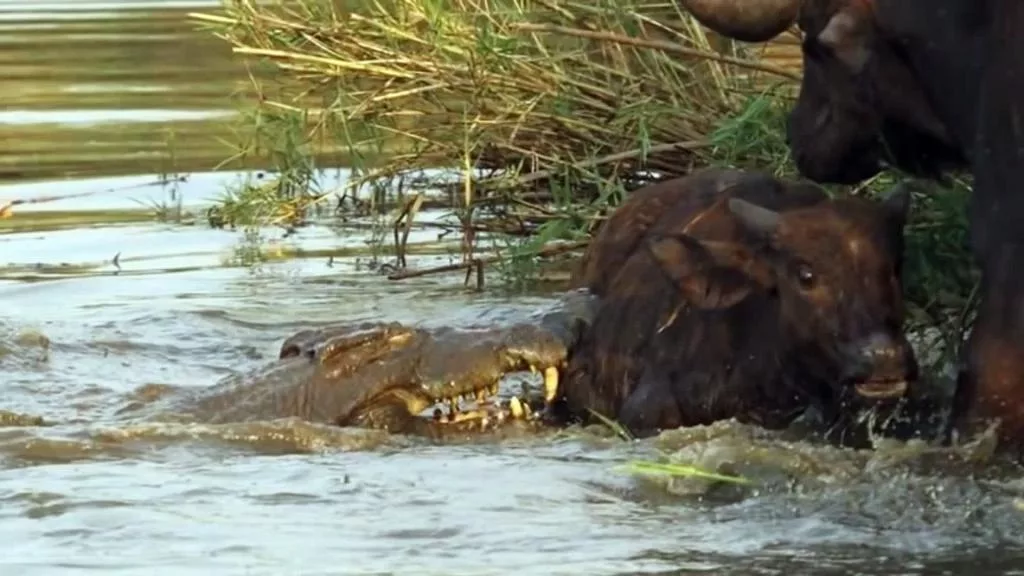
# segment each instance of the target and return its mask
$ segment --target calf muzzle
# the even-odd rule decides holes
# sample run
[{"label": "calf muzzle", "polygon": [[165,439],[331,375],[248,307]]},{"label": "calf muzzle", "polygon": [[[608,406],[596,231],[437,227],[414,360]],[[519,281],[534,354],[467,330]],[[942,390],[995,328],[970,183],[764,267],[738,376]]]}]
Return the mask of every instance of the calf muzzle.
[{"label": "calf muzzle", "polygon": [[874,402],[895,400],[906,396],[912,383],[918,378],[918,367],[912,347],[902,335],[897,337],[884,333],[875,333],[853,344],[848,350],[847,369],[842,378],[843,384],[851,387],[859,398]]}]

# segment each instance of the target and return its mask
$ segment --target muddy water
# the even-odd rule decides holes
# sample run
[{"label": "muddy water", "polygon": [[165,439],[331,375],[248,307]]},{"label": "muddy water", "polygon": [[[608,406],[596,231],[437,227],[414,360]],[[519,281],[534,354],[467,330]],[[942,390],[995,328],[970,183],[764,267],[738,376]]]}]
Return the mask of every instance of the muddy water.
[{"label": "muddy water", "polygon": [[[250,267],[237,233],[154,220],[146,207],[167,202],[171,190],[153,184],[165,129],[187,135],[174,151],[197,167],[220,160],[213,142],[229,109],[223,97],[243,80],[222,47],[195,33],[182,17],[202,2],[0,2],[0,59],[5,71],[0,168],[11,184],[0,188],[0,201],[95,191],[92,196],[28,206],[0,224],[0,409],[41,416],[52,426],[0,428],[0,573],[24,575],[99,573],[136,574],[684,574],[1024,574],[1024,510],[1016,499],[1024,487],[1019,470],[987,464],[982,447],[954,452],[890,443],[873,453],[840,451],[731,424],[668,433],[654,440],[628,444],[594,432],[435,445],[358,430],[339,430],[286,421],[215,427],[150,425],[115,420],[115,413],[143,385],[203,386],[270,361],[282,339],[296,330],[329,320],[389,319],[437,324],[514,321],[550,299],[548,295],[508,298],[462,291],[458,275],[390,283],[366,268],[366,231],[309,227],[284,240],[276,230],[263,231],[275,259]],[[627,460],[653,457],[661,449],[688,463],[737,471],[755,482],[745,488],[634,478],[615,469]],[[202,208],[235,174],[194,174],[174,192],[186,210]],[[422,230],[416,267],[448,261],[451,247],[434,243],[436,232]]]}]

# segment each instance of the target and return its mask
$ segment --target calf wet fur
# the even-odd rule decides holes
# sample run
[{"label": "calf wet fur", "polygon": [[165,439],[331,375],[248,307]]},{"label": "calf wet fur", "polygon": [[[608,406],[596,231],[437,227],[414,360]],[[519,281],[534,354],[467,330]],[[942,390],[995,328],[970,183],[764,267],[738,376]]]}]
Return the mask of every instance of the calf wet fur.
[{"label": "calf wet fur", "polygon": [[707,170],[637,190],[606,222],[591,245],[572,283],[577,287],[587,287],[601,298],[593,321],[571,352],[556,412],[564,419],[586,421],[590,409],[617,420],[636,434],[733,418],[771,428],[783,427],[812,405],[832,423],[866,407],[904,397],[917,377],[917,362],[902,330],[904,313],[900,279],[904,226],[911,196],[906,188],[896,189],[881,203],[855,197],[830,199],[814,184],[780,181],[766,174],[728,170]]}]

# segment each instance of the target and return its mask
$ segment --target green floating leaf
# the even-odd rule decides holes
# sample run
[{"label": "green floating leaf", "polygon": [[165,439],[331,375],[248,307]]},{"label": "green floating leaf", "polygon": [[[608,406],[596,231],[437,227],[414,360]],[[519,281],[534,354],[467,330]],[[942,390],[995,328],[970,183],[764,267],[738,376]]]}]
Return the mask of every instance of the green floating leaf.
[{"label": "green floating leaf", "polygon": [[650,461],[633,461],[616,469],[633,474],[654,475],[677,477],[694,477],[723,482],[746,485],[754,484],[751,480],[743,477],[720,474],[693,466],[677,464],[661,463]]}]

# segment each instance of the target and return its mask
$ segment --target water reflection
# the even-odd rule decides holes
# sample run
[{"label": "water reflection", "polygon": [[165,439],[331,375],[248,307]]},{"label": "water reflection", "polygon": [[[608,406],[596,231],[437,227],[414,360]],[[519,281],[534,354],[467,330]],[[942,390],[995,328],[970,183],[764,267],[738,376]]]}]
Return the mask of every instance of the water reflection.
[{"label": "water reflection", "polygon": [[[0,112],[0,125],[48,124],[75,125],[112,124],[131,122],[157,122],[162,123],[178,121],[192,121],[219,118],[234,114],[234,111],[192,111],[172,110],[141,109],[137,110],[98,110],[40,111],[8,111]],[[117,92],[124,89],[117,87]]]},{"label": "water reflection", "polygon": [[0,68],[4,73],[4,110],[0,116],[0,179],[12,180],[148,172],[207,170],[228,156],[234,135],[235,97],[247,97],[252,86],[242,62],[232,57],[230,45],[204,32],[185,17],[189,11],[217,8],[217,1],[20,2],[0,1]]}]

